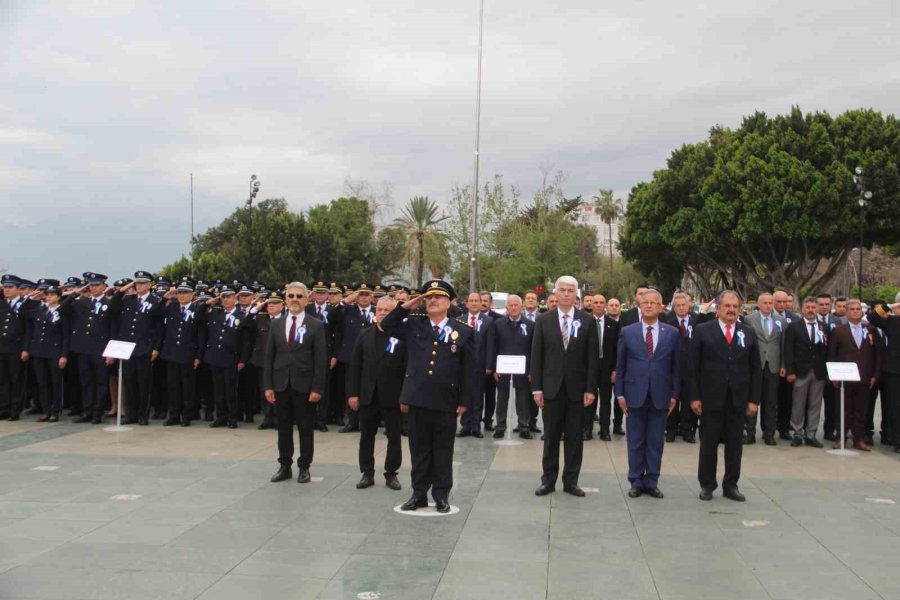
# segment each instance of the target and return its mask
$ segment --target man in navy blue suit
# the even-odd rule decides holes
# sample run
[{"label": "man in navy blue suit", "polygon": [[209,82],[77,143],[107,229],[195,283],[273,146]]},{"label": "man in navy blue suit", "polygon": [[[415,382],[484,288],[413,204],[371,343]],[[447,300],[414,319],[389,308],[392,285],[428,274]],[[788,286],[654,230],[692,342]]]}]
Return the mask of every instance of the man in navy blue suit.
[{"label": "man in navy blue suit", "polygon": [[615,390],[618,402],[626,416],[626,429],[628,449],[630,490],[628,496],[634,499],[645,493],[655,498],[664,497],[658,485],[668,415],[676,405],[680,390],[679,367],[679,333],[677,329],[658,320],[662,307],[662,296],[658,290],[650,289],[642,295],[640,302],[640,320],[621,329],[618,344]]}]

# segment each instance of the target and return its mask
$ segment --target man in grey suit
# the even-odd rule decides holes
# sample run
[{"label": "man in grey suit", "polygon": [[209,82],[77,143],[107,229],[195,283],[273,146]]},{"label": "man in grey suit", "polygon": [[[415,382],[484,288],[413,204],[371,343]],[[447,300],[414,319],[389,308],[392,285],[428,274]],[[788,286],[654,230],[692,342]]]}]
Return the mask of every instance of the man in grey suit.
[{"label": "man in grey suit", "polygon": [[310,482],[309,468],[313,458],[313,435],[316,416],[316,404],[321,399],[325,389],[328,358],[325,327],[322,322],[305,314],[308,292],[305,284],[294,282],[287,286],[285,294],[288,312],[272,322],[266,349],[264,371],[265,399],[275,405],[278,432],[279,468],[270,480],[274,483],[292,478],[291,467],[294,453],[293,428],[295,423],[299,430],[300,454],[298,459],[299,483]]},{"label": "man in grey suit", "polygon": [[[769,293],[762,293],[757,300],[759,311],[753,312],[743,320],[755,333],[760,356],[761,374],[761,391],[760,402],[763,439],[766,445],[776,445],[775,436],[777,428],[779,382],[785,375],[782,356],[783,333],[787,325],[786,321],[774,311],[774,296]],[[756,440],[757,414],[745,418],[744,444],[754,444]]]}]

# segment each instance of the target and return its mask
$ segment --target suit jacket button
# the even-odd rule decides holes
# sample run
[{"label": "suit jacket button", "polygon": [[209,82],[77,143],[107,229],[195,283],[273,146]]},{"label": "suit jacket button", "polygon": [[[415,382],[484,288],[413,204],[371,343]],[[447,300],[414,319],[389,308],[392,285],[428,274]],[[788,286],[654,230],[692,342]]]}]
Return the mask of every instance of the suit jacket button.
[{"label": "suit jacket button", "polygon": [[429,375],[432,375],[432,371],[430,369],[428,372]]},{"label": "suit jacket button", "polygon": [[438,342],[436,340],[434,343],[434,346],[438,346]]},{"label": "suit jacket button", "polygon": [[436,356],[437,352],[435,351],[433,351],[432,354],[434,356]]},{"label": "suit jacket button", "polygon": [[434,361],[430,361],[430,365],[434,366],[432,365],[434,365]]}]

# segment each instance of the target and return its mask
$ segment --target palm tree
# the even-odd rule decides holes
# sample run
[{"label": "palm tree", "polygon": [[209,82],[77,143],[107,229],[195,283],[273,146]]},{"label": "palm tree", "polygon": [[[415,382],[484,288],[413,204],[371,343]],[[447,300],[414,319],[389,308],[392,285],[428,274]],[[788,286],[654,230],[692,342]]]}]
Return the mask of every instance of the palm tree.
[{"label": "palm tree", "polygon": [[418,196],[411,199],[401,212],[402,216],[394,220],[393,225],[401,230],[407,239],[406,255],[408,263],[413,265],[417,283],[417,287],[421,287],[426,263],[431,269],[433,274],[441,268],[445,261],[444,242],[444,235],[439,226],[448,216],[438,216],[439,210],[438,205],[427,197]]},{"label": "palm tree", "polygon": [[595,202],[595,210],[602,220],[608,227],[609,254],[610,266],[610,293],[614,293],[613,254],[612,222],[616,220],[624,214],[623,205],[621,199],[614,199],[612,189],[599,189],[599,195],[592,197]]}]

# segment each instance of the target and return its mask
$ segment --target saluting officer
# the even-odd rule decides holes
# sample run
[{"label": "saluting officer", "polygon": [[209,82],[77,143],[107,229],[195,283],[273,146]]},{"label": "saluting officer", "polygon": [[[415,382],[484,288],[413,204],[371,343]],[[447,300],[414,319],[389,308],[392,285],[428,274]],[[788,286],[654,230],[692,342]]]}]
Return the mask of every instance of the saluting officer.
[{"label": "saluting officer", "polygon": [[102,357],[112,331],[112,315],[109,309],[109,299],[105,296],[107,275],[87,271],[83,276],[89,284],[64,297],[60,307],[61,314],[70,318],[72,331],[70,342],[70,351],[78,355],[79,376],[82,388],[82,416],[74,420],[78,423],[90,422],[100,424],[104,415],[105,408],[109,401],[108,375],[107,367],[114,364],[114,359]]},{"label": "saluting officer", "polygon": [[252,342],[246,342],[251,346],[248,362],[257,369],[257,375],[260,410],[264,419],[257,429],[263,430],[276,428],[275,407],[265,400],[265,384],[263,376],[263,370],[265,366],[266,350],[273,320],[281,316],[284,311],[284,301],[283,294],[278,291],[267,292],[267,298],[258,302],[249,312],[242,327],[249,332],[249,336]]},{"label": "saluting officer", "polygon": [[242,336],[242,313],[236,309],[235,289],[229,285],[223,285],[219,297],[208,302],[214,308],[206,313],[206,342],[202,360],[210,366],[215,404],[215,419],[209,426],[214,428],[226,426],[230,429],[236,429],[239,416],[237,398],[238,374],[244,367]]},{"label": "saluting officer", "polygon": [[[135,347],[130,358],[124,363],[123,368],[126,389],[125,400],[126,423],[135,423],[144,426],[149,425],[152,377],[152,364],[158,358],[162,335],[161,320],[165,306],[163,300],[151,291],[151,285],[154,279],[153,274],[146,271],[137,271],[134,275],[134,280],[117,291],[110,302],[109,309],[118,320],[116,339],[134,343]],[[128,294],[133,289],[135,294]]]},{"label": "saluting officer", "polygon": [[23,356],[26,328],[25,311],[34,306],[37,302],[25,298],[19,291],[20,278],[12,275],[3,275],[1,281],[5,300],[0,303],[0,418],[6,418],[12,421],[18,420],[22,410],[26,372]]},{"label": "saluting officer", "polygon": [[160,355],[166,370],[166,381],[168,385],[168,417],[163,425],[168,426],[179,424],[184,427],[190,426],[192,418],[196,411],[197,381],[197,371],[200,365],[201,351],[199,340],[199,327],[207,308],[206,303],[201,301],[193,302],[194,280],[188,276],[181,278],[175,289],[176,301],[168,303],[164,309],[163,334]]},{"label": "saluting officer", "polygon": [[[329,360],[327,373],[326,392],[321,400],[316,405],[316,428],[322,432],[326,432],[330,413],[342,414],[343,400],[328,392],[332,389],[333,371],[337,362],[335,345],[336,329],[340,322],[340,318],[342,290],[338,284],[333,282],[328,286],[321,280],[313,284],[311,297],[313,301],[306,305],[305,313],[322,321],[325,326],[326,343]],[[337,402],[337,407],[332,407],[333,402]]]},{"label": "saluting officer", "polygon": [[[345,306],[341,312],[340,323],[337,327],[335,344],[337,361],[333,374],[336,379],[335,389],[338,395],[334,400],[342,404],[346,403],[345,383],[355,343],[361,331],[373,324],[375,314],[371,304],[373,296],[373,289],[366,283],[360,283],[355,293],[351,294],[346,298],[347,302],[356,302],[356,306]],[[359,430],[358,419],[358,413],[347,406],[345,411],[347,420],[340,433],[346,433]]]},{"label": "saluting officer", "polygon": [[43,414],[39,422],[57,422],[62,408],[63,388],[62,374],[67,362],[70,332],[68,320],[61,315],[60,308],[61,291],[56,280],[48,280],[49,286],[44,292],[44,303],[37,304],[26,313],[32,324],[28,329],[26,347],[31,359],[38,384],[40,403]]},{"label": "saluting officer", "polygon": [[352,411],[358,411],[360,428],[359,463],[362,476],[356,487],[360,490],[374,485],[374,445],[379,422],[384,421],[388,442],[384,466],[385,485],[394,491],[402,488],[396,475],[402,463],[401,435],[401,415],[399,407],[399,400],[406,367],[406,345],[397,338],[391,337],[381,328],[380,323],[398,303],[393,298],[383,297],[376,304],[376,325],[362,332],[355,345],[347,380],[348,403]]},{"label": "saluting officer", "polygon": [[[449,512],[448,496],[452,485],[452,463],[457,415],[462,415],[473,402],[469,390],[472,371],[473,329],[448,317],[448,311],[456,293],[448,282],[433,279],[423,286],[421,295],[398,306],[382,320],[381,326],[385,333],[406,342],[408,360],[400,400],[400,411],[409,414],[409,438],[412,463],[412,496],[401,508],[408,511],[427,506],[427,493],[430,488],[438,512]],[[408,319],[409,312],[424,301],[428,317],[424,319]]]}]

